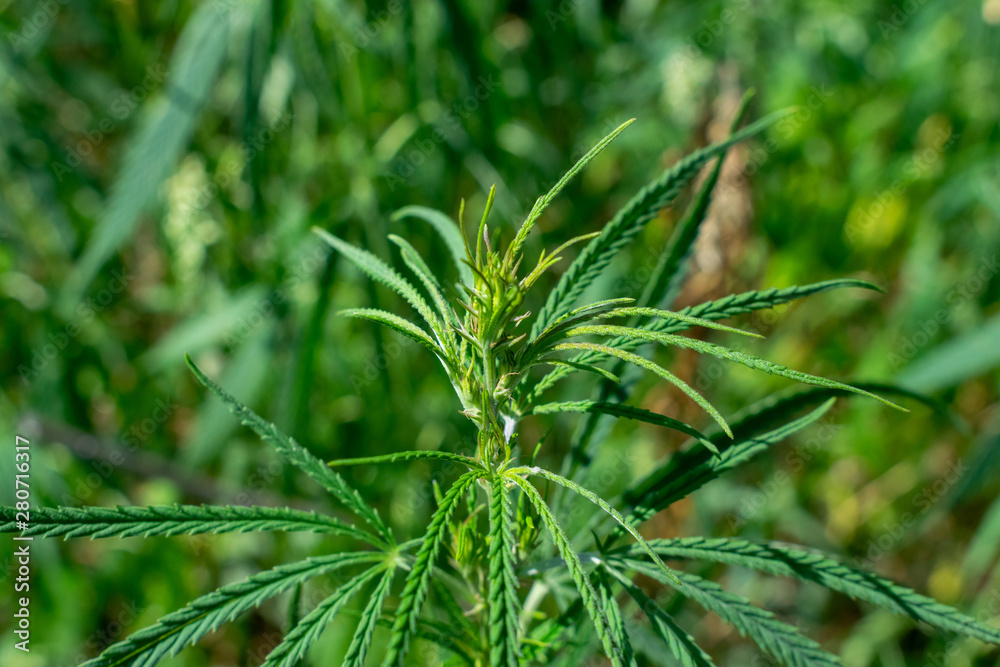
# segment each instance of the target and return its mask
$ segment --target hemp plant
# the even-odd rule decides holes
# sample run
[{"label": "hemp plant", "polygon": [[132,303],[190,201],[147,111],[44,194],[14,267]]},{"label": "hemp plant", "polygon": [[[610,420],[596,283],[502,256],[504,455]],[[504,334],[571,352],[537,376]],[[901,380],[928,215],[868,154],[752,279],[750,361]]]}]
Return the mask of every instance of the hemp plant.
[{"label": "hemp plant", "polygon": [[[878,289],[868,282],[846,279],[738,294],[677,310],[667,310],[685,276],[688,255],[706,213],[727,148],[765,130],[782,115],[774,114],[737,131],[750,96],[742,103],[729,138],[688,155],[638,192],[599,232],[577,236],[530,264],[523,250],[533,228],[562,188],[630,124],[622,124],[580,159],[533,207],[505,249],[487,225],[495,190],[491,190],[478,225],[467,230],[463,203],[456,223],[443,213],[420,207],[402,208],[394,219],[420,218],[435,227],[456,263],[457,286],[432,272],[415,248],[400,236],[390,236],[420,287],[375,256],[321,229],[318,236],[371,278],[392,288],[413,307],[415,320],[377,309],[351,309],[341,315],[377,322],[420,344],[438,359],[477,438],[474,456],[451,451],[400,451],[391,455],[323,462],[189,363],[194,375],[287,462],[303,471],[360,520],[354,525],[329,516],[286,508],[223,506],[36,508],[28,534],[50,537],[118,537],[260,531],[304,531],[355,539],[357,548],[281,565],[219,588],[104,650],[85,666],[154,665],[264,601],[323,575],[343,571],[346,580],[292,626],[262,664],[268,667],[297,665],[329,624],[344,619],[355,628],[342,665],[362,665],[372,652],[387,666],[419,661],[414,642],[439,645],[430,663],[506,666],[525,664],[575,665],[600,652],[615,666],[636,665],[644,659],[630,641],[638,608],[662,644],[654,653],[688,667],[713,665],[712,659],[659,599],[666,589],[711,611],[784,665],[841,665],[837,657],[768,611],[675,564],[691,560],[725,564],[808,581],[952,633],[1000,645],[1000,630],[879,576],[845,566],[832,556],[776,543],[756,543],[734,538],[680,537],[645,539],[638,527],[656,513],[820,419],[837,398],[854,393],[903,409],[873,392],[916,397],[886,384],[854,386],[796,371],[733,348],[681,334],[698,326],[730,335],[752,335],[718,321],[838,288]],[[436,499],[436,509],[421,536],[404,540],[334,469],[350,465],[380,466],[426,458],[462,471]],[[729,420],[683,380],[644,354],[651,344],[694,351],[808,384],[815,388],[773,395]],[[604,499],[579,483],[601,443],[602,429],[611,418],[645,422],[686,434],[691,440],[616,497]],[[579,305],[580,298],[614,258],[711,161],[716,160],[641,294]],[[648,372],[674,385],[707,412],[717,425],[709,432],[628,403],[635,373]],[[524,442],[517,431],[523,419],[559,413],[586,413],[583,433],[556,473],[541,442]],[[586,242],[533,318],[526,306],[540,277],[559,263],[569,247]],[[595,399],[543,403],[555,382],[579,373],[596,379]],[[571,535],[560,515],[572,493],[594,506],[584,528]],[[0,530],[14,532],[14,508],[3,507]],[[352,598],[361,596],[360,612],[348,607]]]}]

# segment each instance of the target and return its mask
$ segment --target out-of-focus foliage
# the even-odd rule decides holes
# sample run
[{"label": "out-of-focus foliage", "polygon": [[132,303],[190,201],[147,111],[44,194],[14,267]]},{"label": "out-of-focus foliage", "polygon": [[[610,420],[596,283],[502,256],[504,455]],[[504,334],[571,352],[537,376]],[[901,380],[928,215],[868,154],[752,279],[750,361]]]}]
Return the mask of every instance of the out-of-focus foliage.
[{"label": "out-of-focus foliage", "polygon": [[[1000,610],[998,474],[1000,467],[998,256],[1000,241],[1000,5],[994,0],[955,3],[629,2],[609,6],[586,0],[546,8],[530,3],[214,2],[8,3],[0,17],[0,299],[4,431],[32,438],[34,502],[43,506],[210,502],[328,508],[230,417],[223,404],[205,398],[183,366],[184,353],[323,458],[376,455],[403,449],[459,449],[473,437],[433,359],[390,333],[331,316],[341,306],[378,306],[395,298],[328,252],[307,230],[316,224],[387,258],[386,234],[402,232],[435,267],[446,265],[447,251],[424,221],[389,217],[401,206],[421,203],[456,214],[460,197],[481,211],[490,185],[498,184],[493,221],[509,239],[534,202],[592,143],[631,116],[639,119],[546,210],[529,253],[598,228],[658,168],[726,133],[727,113],[747,86],[758,88],[754,116],[797,103],[799,111],[755,143],[733,150],[694,256],[696,271],[677,303],[683,305],[733,292],[852,275],[882,284],[887,295],[825,294],[792,306],[734,319],[736,326],[770,336],[747,350],[819,376],[896,381],[938,397],[959,421],[921,410],[902,416],[858,400],[829,414],[817,429],[649,523],[646,536],[709,535],[780,539],[819,545],[965,610]],[[324,553],[335,538],[225,535],[113,543],[36,541],[33,630],[42,653],[25,658],[0,644],[1,664],[73,664],[209,589],[303,554]],[[806,585],[764,586],[756,575],[735,569],[708,572],[755,601],[824,631],[817,639],[852,665],[902,665],[940,654],[961,665],[984,647],[925,637],[909,624]],[[395,524],[423,526],[432,510],[431,467],[416,463],[395,473],[350,469],[344,475]],[[279,641],[286,606],[274,604],[177,657],[176,665],[255,664]],[[645,465],[680,442],[668,430],[622,425],[608,433],[591,487],[608,494],[648,472]],[[727,414],[788,382],[681,353],[671,367]],[[681,215],[679,206],[650,223],[636,252],[613,263],[600,293],[636,297]],[[724,625],[705,622],[695,632],[721,664],[765,664]],[[664,382],[648,392],[647,408],[705,426],[697,407]],[[315,655],[343,655],[351,634],[329,632]],[[558,427],[547,438],[553,451],[566,450],[574,434]],[[4,545],[0,586],[11,586],[8,549]],[[0,479],[12,479],[12,457],[0,457]]]}]

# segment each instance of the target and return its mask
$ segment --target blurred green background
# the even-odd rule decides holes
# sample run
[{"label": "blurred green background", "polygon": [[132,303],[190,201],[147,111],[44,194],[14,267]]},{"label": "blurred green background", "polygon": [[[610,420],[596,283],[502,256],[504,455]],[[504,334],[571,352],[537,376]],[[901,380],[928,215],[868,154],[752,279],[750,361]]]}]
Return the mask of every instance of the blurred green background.
[{"label": "blurred green background", "polygon": [[[10,453],[0,457],[3,503],[13,502],[13,434],[31,438],[34,503],[47,506],[170,503],[278,504],[337,511],[201,390],[183,364],[183,354],[323,458],[381,454],[403,448],[458,449],[474,435],[436,361],[390,332],[334,315],[339,308],[372,305],[399,311],[406,305],[327,253],[309,229],[316,224],[398,263],[385,235],[403,234],[447,273],[446,253],[426,224],[389,218],[404,204],[424,204],[456,216],[461,197],[477,213],[491,184],[499,188],[493,218],[508,240],[531,204],[593,143],[627,118],[639,119],[547,210],[528,254],[597,228],[645,182],[687,152],[723,135],[740,94],[756,87],[752,116],[799,104],[791,118],[730,155],[679,306],[737,291],[855,276],[884,285],[885,295],[845,289],[733,322],[768,336],[751,350],[796,369],[842,379],[895,381],[940,399],[955,417],[943,417],[916,403],[903,415],[863,400],[842,401],[822,425],[652,520],[646,535],[738,535],[821,546],[971,613],[1000,614],[1000,453],[998,255],[1000,243],[1000,2],[813,2],[738,0],[731,2],[415,2],[268,1],[62,2],[0,2],[0,295],[0,417]],[[72,665],[202,593],[276,563],[341,547],[335,539],[307,536],[221,536],[34,543],[33,652],[27,657],[11,647],[10,539],[0,547],[0,665]],[[911,623],[813,588],[717,567],[710,574],[800,626],[851,665],[996,665],[999,659],[979,644],[925,635]],[[268,604],[164,665],[256,665],[281,636],[286,604]],[[351,468],[348,479],[410,538],[427,521],[430,468],[418,463],[384,472]],[[681,353],[671,366],[728,414],[789,382]],[[616,474],[593,482],[605,492],[622,487],[679,443],[668,430],[621,425],[601,449]],[[683,208],[664,211],[593,293],[636,296]],[[772,664],[717,619],[692,612],[681,619],[723,665]],[[707,418],[668,387],[650,382],[642,405],[703,425]],[[328,629],[314,654],[317,664],[339,660],[352,627]],[[572,440],[573,421],[559,419],[542,455],[553,464]],[[525,426],[526,438],[542,437],[552,419]],[[562,395],[586,399],[588,390],[568,383]]]}]

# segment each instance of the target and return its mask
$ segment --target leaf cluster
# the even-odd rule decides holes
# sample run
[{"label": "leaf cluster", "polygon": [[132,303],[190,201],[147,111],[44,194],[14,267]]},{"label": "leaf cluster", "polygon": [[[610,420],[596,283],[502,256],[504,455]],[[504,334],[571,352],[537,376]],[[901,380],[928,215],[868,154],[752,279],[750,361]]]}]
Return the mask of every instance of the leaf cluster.
[{"label": "leaf cluster", "polygon": [[[492,190],[474,232],[466,228],[464,202],[456,222],[444,213],[416,206],[397,211],[394,220],[421,219],[436,229],[455,264],[456,281],[443,280],[405,238],[389,236],[415,283],[383,260],[323,229],[316,232],[330,247],[376,281],[399,293],[417,316],[412,318],[373,308],[347,309],[340,314],[380,324],[418,343],[438,359],[479,439],[475,457],[446,451],[402,451],[388,455],[324,462],[209,378],[188,358],[194,376],[290,465],[304,472],[359,522],[286,508],[206,506],[43,508],[34,511],[29,534],[40,537],[144,537],[250,531],[305,531],[354,541],[355,548],[282,565],[219,588],[104,650],[85,666],[154,665],[264,601],[335,572],[345,579],[295,623],[263,663],[266,667],[299,665],[325,628],[341,617],[353,619],[355,628],[342,664],[362,665],[375,648],[385,666],[404,664],[415,640],[437,645],[450,663],[501,666],[564,660],[567,665],[596,646],[615,666],[638,665],[630,633],[630,612],[640,609],[665,648],[684,666],[712,666],[712,657],[678,621],[674,608],[642,589],[636,574],[713,613],[785,665],[840,665],[838,658],[774,614],[706,579],[666,564],[691,560],[728,565],[811,582],[948,632],[1000,645],[1000,630],[883,578],[845,566],[832,556],[785,545],[699,537],[646,540],[639,528],[651,516],[821,419],[841,396],[860,395],[903,410],[881,394],[914,396],[890,386],[858,386],[790,369],[740,349],[684,334],[697,327],[724,336],[757,336],[719,321],[842,287],[878,289],[868,282],[848,279],[737,294],[678,310],[669,309],[687,270],[687,258],[708,209],[727,149],[760,133],[784,115],[776,113],[739,130],[749,95],[738,110],[729,138],[686,156],[643,188],[598,232],[577,236],[533,262],[525,261],[530,232],[567,183],[629,126],[626,122],[600,141],[536,202],[505,250],[488,226],[496,190]],[[585,415],[591,435],[601,420],[628,419],[681,432],[689,442],[609,502],[579,482],[579,461],[570,456],[559,473],[537,464],[547,454],[539,443],[520,442],[519,422],[561,413]],[[418,460],[459,464],[463,472],[444,489],[435,488],[436,508],[420,538],[399,541],[391,525],[334,469],[350,465],[386,465]],[[809,390],[775,396],[728,419],[696,390],[646,353],[652,344],[675,350],[685,349],[814,386]],[[579,300],[620,251],[709,164],[709,171],[641,295],[579,304]],[[676,418],[624,403],[634,383],[622,381],[629,368],[666,380],[702,407],[718,427],[708,434]],[[542,402],[558,381],[578,373],[598,381],[597,398]],[[585,244],[531,319],[532,288],[576,244]],[[573,535],[559,517],[566,495],[586,502],[593,512],[586,531]],[[0,532],[16,530],[14,508],[0,507]]]}]

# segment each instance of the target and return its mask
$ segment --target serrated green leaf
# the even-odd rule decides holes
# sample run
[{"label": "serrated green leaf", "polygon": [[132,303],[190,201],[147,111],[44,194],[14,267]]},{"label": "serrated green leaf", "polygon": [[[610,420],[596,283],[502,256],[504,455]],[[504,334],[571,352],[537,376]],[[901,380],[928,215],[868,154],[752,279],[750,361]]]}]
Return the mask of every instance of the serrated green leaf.
[{"label": "serrated green leaf", "polygon": [[[655,307],[661,305],[666,308],[674,301],[686,275],[686,261],[697,237],[699,229],[707,214],[714,189],[718,181],[726,155],[724,151],[718,157],[713,168],[706,179],[684,217],[676,226],[670,240],[668,251],[661,255],[647,283],[639,300],[640,305]],[[736,131],[746,112],[748,105],[754,94],[754,90],[749,90],[744,94],[730,127],[730,134]]]},{"label": "serrated green leaf", "polygon": [[733,327],[722,325],[709,319],[695,317],[681,313],[656,308],[638,307],[622,307],[599,315],[595,315],[593,319],[602,319],[618,317],[651,317],[666,320],[673,320],[683,322],[689,325],[700,326],[715,330],[756,338],[764,338],[761,335]]},{"label": "serrated green leaf", "polygon": [[599,236],[588,244],[563,275],[540,311],[531,332],[532,339],[562,314],[569,311],[576,300],[621,249],[628,244],[659,211],[673,200],[684,185],[694,177],[702,166],[734,144],[758,134],[788,113],[784,110],[761,119],[722,141],[690,154],[666,171],[655,181],[646,186],[604,226]]},{"label": "serrated green leaf", "polygon": [[181,609],[166,615],[154,624],[132,634],[128,638],[109,647],[99,656],[84,663],[80,667],[114,667],[122,665],[133,667],[150,667],[170,656],[248,610],[258,606],[264,601],[313,577],[349,566],[380,561],[386,557],[380,551],[322,556],[280,566],[253,575],[242,581],[223,586],[209,594],[199,597]]},{"label": "serrated green leaf", "polygon": [[633,353],[606,345],[580,342],[571,342],[554,345],[553,350],[583,350],[599,354],[618,358],[650,371],[672,383],[707,412],[720,426],[727,434],[731,433],[728,424],[715,407],[685,382],[662,367]]},{"label": "serrated green leaf", "polygon": [[437,338],[438,345],[443,346],[448,334],[443,323],[419,293],[416,288],[374,254],[350,244],[323,229],[313,226],[313,231],[324,241],[374,280],[388,286],[408,301],[427,323]]},{"label": "serrated green leaf", "polygon": [[[687,315],[709,320],[717,320],[769,308],[833,289],[853,287],[882,291],[876,284],[857,279],[839,279],[781,289],[773,288],[761,291],[751,291],[728,296],[679,310],[678,314]],[[571,371],[564,368],[557,368],[546,375],[533,387],[528,398],[528,404],[533,403],[545,391]],[[690,328],[685,322],[656,319],[638,327],[646,330],[667,333],[676,333]],[[609,347],[630,351],[640,347],[647,342],[632,338],[617,338],[607,342]],[[600,358],[600,354],[590,352],[579,355],[572,360],[581,363],[588,363]]]},{"label": "serrated green leaf", "polygon": [[341,310],[338,314],[345,317],[358,318],[376,322],[390,328],[422,345],[430,351],[447,364],[448,357],[442,349],[424,330],[405,319],[388,312],[376,309],[360,308],[362,309],[349,309]]},{"label": "serrated green leaf", "polygon": [[296,667],[305,656],[310,646],[316,641],[345,605],[365,584],[384,569],[378,566],[369,569],[346,582],[295,625],[276,647],[268,655],[260,667]]},{"label": "serrated green leaf", "polygon": [[[798,387],[789,387],[756,402],[736,412],[730,419],[732,430],[736,439],[743,439],[779,423],[804,409],[819,405],[831,398],[847,398],[858,396],[854,392],[826,387],[802,389]],[[958,429],[963,429],[963,425],[953,417],[941,403],[920,394],[890,384],[863,382],[852,386],[870,391],[907,398],[922,403],[944,417],[952,419]],[[709,439],[716,443],[723,442],[723,435],[717,432],[707,434]]]},{"label": "serrated green leaf", "polygon": [[479,629],[471,620],[466,611],[456,600],[457,592],[468,593],[463,582],[458,582],[454,591],[445,584],[445,577],[431,577],[431,589],[434,594],[434,599],[441,609],[447,616],[453,630],[462,635],[467,644],[470,640],[473,645],[480,643]]},{"label": "serrated green leaf", "polygon": [[716,455],[720,452],[714,443],[698,430],[678,420],[640,408],[625,405],[618,403],[591,401],[570,401],[533,406],[530,413],[535,415],[568,412],[603,414],[640,421],[672,429],[686,434],[694,438]]},{"label": "serrated green leaf", "polygon": [[1000,645],[1000,629],[984,624],[950,607],[876,574],[847,567],[828,554],[812,551],[804,551],[780,544],[756,544],[740,539],[695,537],[691,538],[650,540],[654,550],[664,558],[708,560],[814,582],[824,587],[927,624],[942,630],[978,639],[984,642]]},{"label": "serrated green leaf", "polygon": [[533,206],[509,247],[505,256],[504,263],[507,267],[513,266],[526,240],[537,220],[548,206],[568,183],[592,160],[610,144],[622,132],[635,121],[634,117],[619,126],[600,141],[575,163],[546,194],[539,197]]},{"label": "serrated green leaf", "polygon": [[435,558],[436,558],[449,521],[464,493],[482,474],[477,470],[466,473],[459,477],[442,499],[429,524],[419,551],[405,583],[383,664],[387,667],[402,663],[408,648],[409,638],[416,629],[418,617],[427,592]]},{"label": "serrated green leaf", "polygon": [[376,625],[381,613],[382,608],[389,593],[391,584],[396,570],[390,566],[379,582],[371,596],[367,605],[362,613],[361,618],[344,659],[342,663],[343,667],[363,667],[367,654],[372,642]]},{"label": "serrated green leaf", "polygon": [[515,546],[513,532],[512,509],[503,478],[498,475],[491,480],[489,507],[490,526],[488,559],[489,567],[489,585],[487,603],[489,608],[490,656],[491,667],[518,667],[520,654],[520,640],[519,621],[521,605],[518,596],[518,583],[513,563]]},{"label": "serrated green leaf", "polygon": [[566,646],[569,641],[568,635],[580,616],[583,608],[582,601],[578,598],[568,608],[556,617],[551,617],[543,621],[530,630],[525,638],[523,645],[524,660],[529,664],[549,664],[551,655]]},{"label": "serrated green leaf", "polygon": [[607,502],[592,491],[560,475],[538,467],[524,467],[508,469],[507,474],[512,476],[520,474],[541,476],[571,490],[587,499],[596,505],[603,511],[615,519],[615,521],[631,535],[645,552],[663,572],[667,577],[672,577],[675,583],[681,584],[675,573],[667,566],[658,557],[645,539],[632,524]]},{"label": "serrated green leaf", "polygon": [[794,627],[776,619],[771,612],[753,605],[743,597],[724,591],[718,584],[684,572],[679,573],[683,585],[678,585],[663,575],[660,569],[644,562],[626,558],[608,558],[610,566],[623,570],[632,570],[673,587],[680,593],[710,611],[735,628],[743,635],[748,636],[762,649],[790,667],[843,667],[839,659],[823,649],[813,640],[803,635]]},{"label": "serrated green leaf", "polygon": [[213,381],[198,368],[190,358],[186,357],[187,364],[198,380],[207,388],[226,403],[230,409],[243,423],[251,428],[266,442],[272,445],[284,459],[304,472],[331,493],[341,504],[367,521],[385,541],[384,546],[390,546],[395,542],[388,528],[379,516],[377,511],[366,503],[357,492],[323,462],[314,456],[292,438],[281,431],[273,424],[265,420]]},{"label": "serrated green leaf", "polygon": [[677,624],[675,620],[647,596],[624,575],[605,563],[602,567],[621,584],[624,589],[636,602],[648,618],[654,631],[667,645],[670,651],[683,667],[715,667],[711,657],[697,644],[693,638]]},{"label": "serrated green leaf", "polygon": [[625,626],[625,620],[612,588],[605,569],[599,568],[594,571],[593,576],[595,583],[595,588],[600,597],[602,605],[608,616],[610,627],[615,640],[623,649],[623,660],[632,667],[637,667],[634,650],[628,633]]},{"label": "serrated green leaf", "polygon": [[741,465],[774,444],[820,419],[832,406],[835,400],[831,398],[808,414],[771,431],[736,442],[719,444],[720,455],[713,456],[701,448],[688,449],[672,455],[665,466],[659,468],[623,495],[623,502],[636,508],[633,513],[639,520],[643,520],[654,513],[688,495],[729,470]]},{"label": "serrated green leaf", "polygon": [[605,369],[595,365],[575,362],[571,360],[553,359],[545,359],[542,363],[554,366],[564,366],[574,370],[598,375],[616,384],[621,384],[621,378]]},{"label": "serrated green leaf", "polygon": [[[424,619],[420,619],[413,635],[418,638],[433,643],[454,653],[456,657],[471,667],[477,667],[481,665],[472,656],[476,651],[466,643],[458,640],[452,627],[442,623]],[[394,625],[395,617],[384,615],[378,619],[378,625],[390,628]]]},{"label": "serrated green leaf", "polygon": [[[443,324],[447,328],[456,319],[456,315],[445,298],[440,284],[417,250],[406,240],[396,235],[390,234],[388,238],[399,247],[404,262],[418,278],[431,296]],[[449,331],[449,344],[454,342],[454,333]]]},{"label": "serrated green leaf", "polygon": [[550,534],[557,549],[565,562],[604,649],[605,653],[616,667],[623,667],[626,663],[623,648],[616,642],[605,611],[588,575],[585,571],[579,557],[562,528],[549,508],[533,485],[520,477],[509,474],[505,477],[518,485],[535,508]]},{"label": "serrated green leaf", "polygon": [[560,316],[527,344],[521,356],[521,363],[528,363],[536,358],[551,346],[551,339],[557,339],[557,334],[569,327],[592,319],[598,314],[607,312],[634,302],[633,298],[616,298],[585,305]]},{"label": "serrated green leaf", "polygon": [[753,369],[799,381],[808,384],[847,391],[878,400],[888,406],[904,412],[910,411],[876,394],[840,382],[794,370],[753,355],[709,342],[677,335],[612,325],[600,325],[598,326],[581,326],[567,331],[567,336],[615,336],[659,343],[666,346],[672,345],[697,351],[740,364]]},{"label": "serrated green leaf", "polygon": [[433,450],[414,450],[378,456],[331,460],[326,464],[332,467],[372,464],[390,463],[420,459],[428,459],[452,461],[485,472],[485,468],[476,459],[463,455],[449,452]]},{"label": "serrated green leaf", "polygon": [[153,506],[81,507],[34,508],[30,513],[30,527],[23,532],[16,528],[14,507],[0,506],[0,533],[18,532],[26,536],[76,538],[143,537],[226,533],[231,532],[244,533],[254,531],[292,531],[342,535],[369,542],[379,542],[375,537],[362,530],[329,516],[287,508],[193,505],[174,505],[168,506]]}]

